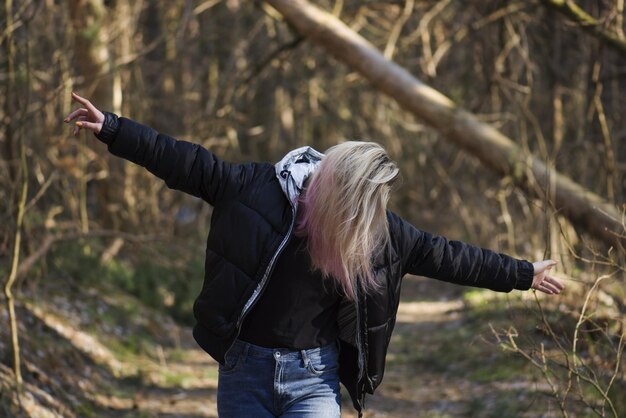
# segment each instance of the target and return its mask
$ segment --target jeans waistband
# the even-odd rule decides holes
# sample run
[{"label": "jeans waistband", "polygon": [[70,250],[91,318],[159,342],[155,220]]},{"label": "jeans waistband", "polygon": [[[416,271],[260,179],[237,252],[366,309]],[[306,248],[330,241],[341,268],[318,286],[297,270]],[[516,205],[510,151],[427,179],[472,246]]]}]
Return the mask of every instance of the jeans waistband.
[{"label": "jeans waistband", "polygon": [[295,360],[302,359],[306,361],[309,358],[323,357],[336,354],[338,349],[336,342],[322,347],[320,347],[302,350],[296,350],[285,348],[268,348],[259,346],[240,340],[236,340],[230,350],[234,350],[238,352],[244,352],[246,356],[250,356],[264,358],[276,358],[278,357],[287,360]]}]

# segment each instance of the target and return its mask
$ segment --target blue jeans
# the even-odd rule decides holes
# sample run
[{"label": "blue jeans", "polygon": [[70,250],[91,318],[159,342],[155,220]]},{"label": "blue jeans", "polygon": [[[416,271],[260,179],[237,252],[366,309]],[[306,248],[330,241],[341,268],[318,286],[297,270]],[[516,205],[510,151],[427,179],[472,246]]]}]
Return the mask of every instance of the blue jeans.
[{"label": "blue jeans", "polygon": [[273,349],[261,347],[237,340],[225,356],[225,364],[219,366],[218,392],[217,399],[219,416],[224,418],[239,417],[304,417],[335,418],[340,417],[340,404],[341,398],[338,371],[338,352],[336,344],[302,351],[291,351],[287,349]]}]

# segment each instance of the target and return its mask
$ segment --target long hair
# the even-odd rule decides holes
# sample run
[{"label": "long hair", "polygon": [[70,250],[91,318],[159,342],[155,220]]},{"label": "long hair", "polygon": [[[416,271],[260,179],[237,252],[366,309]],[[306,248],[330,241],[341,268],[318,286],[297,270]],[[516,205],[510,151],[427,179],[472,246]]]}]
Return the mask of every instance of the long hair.
[{"label": "long hair", "polygon": [[368,292],[377,288],[372,269],[372,261],[389,243],[389,231],[386,214],[386,209],[393,181],[398,177],[399,169],[379,144],[371,142],[349,141],[329,148],[309,181],[300,199],[295,233],[299,236],[307,237],[307,245],[313,268],[321,271],[324,277],[331,277],[349,299],[355,300],[357,292],[357,280],[361,280],[361,288]]}]

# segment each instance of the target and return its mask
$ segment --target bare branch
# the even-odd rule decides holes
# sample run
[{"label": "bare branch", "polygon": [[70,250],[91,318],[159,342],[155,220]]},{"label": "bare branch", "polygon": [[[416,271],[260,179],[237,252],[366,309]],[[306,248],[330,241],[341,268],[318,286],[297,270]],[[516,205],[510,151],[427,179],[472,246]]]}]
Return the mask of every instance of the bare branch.
[{"label": "bare branch", "polygon": [[609,46],[621,53],[626,55],[626,40],[618,33],[604,27],[603,23],[587,13],[572,0],[541,0],[545,5],[559,12],[577,24],[584,30],[602,41]]},{"label": "bare branch", "polygon": [[153,241],[155,237],[152,235],[140,235],[108,230],[95,230],[97,231],[64,233],[58,234],[49,234],[45,236],[37,250],[24,259],[17,269],[16,276],[20,277],[26,273],[38,260],[45,256],[56,242],[99,237],[109,237],[122,238],[136,242]]}]

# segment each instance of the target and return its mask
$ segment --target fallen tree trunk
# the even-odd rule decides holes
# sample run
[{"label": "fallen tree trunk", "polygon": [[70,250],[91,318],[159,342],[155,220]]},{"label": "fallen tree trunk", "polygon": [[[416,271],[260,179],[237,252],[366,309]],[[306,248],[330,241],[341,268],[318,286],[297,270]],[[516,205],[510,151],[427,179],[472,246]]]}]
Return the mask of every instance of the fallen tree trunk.
[{"label": "fallen tree trunk", "polygon": [[601,197],[547,166],[539,159],[525,152],[510,139],[493,127],[480,121],[472,114],[458,107],[447,97],[426,85],[397,64],[386,59],[376,48],[334,16],[317,8],[304,0],[265,0],[273,7],[301,34],[319,45],[338,60],[346,64],[367,79],[378,89],[395,99],[400,105],[460,147],[476,157],[484,164],[502,176],[510,176],[518,186],[542,199],[546,197],[546,190],[555,209],[591,235],[611,245],[626,246],[626,236],[621,213]]}]

